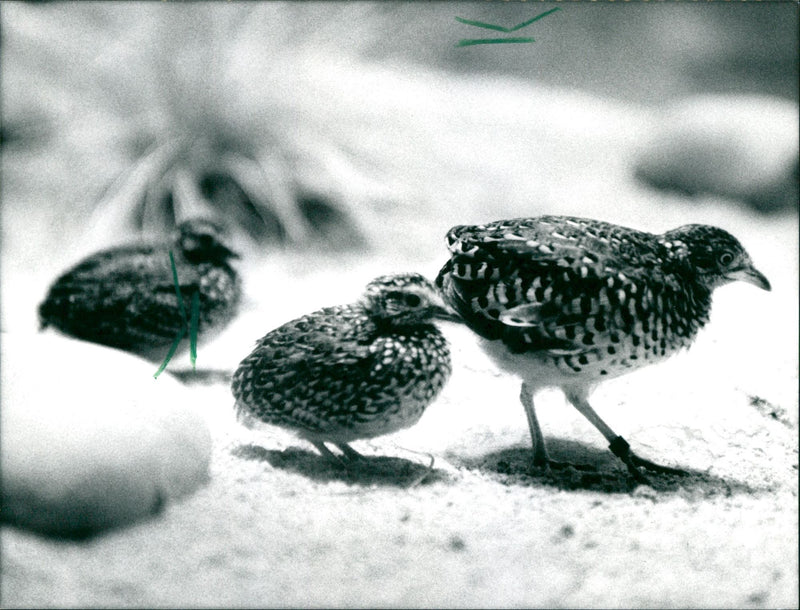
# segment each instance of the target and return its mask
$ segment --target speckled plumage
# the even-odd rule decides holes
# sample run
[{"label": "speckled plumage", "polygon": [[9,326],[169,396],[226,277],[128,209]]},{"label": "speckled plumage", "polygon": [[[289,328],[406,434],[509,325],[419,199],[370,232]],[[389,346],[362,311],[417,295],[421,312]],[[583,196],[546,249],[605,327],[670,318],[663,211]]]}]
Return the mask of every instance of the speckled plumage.
[{"label": "speckled plumage", "polygon": [[52,326],[68,335],[132,352],[154,360],[163,359],[179,331],[186,326],[179,309],[169,254],[172,250],[186,314],[189,315],[193,293],[199,296],[198,336],[202,339],[225,326],[236,314],[241,291],[237,272],[229,265],[229,259],[238,257],[219,240],[219,227],[209,221],[196,219],[183,222],[178,229],[178,234],[172,243],[132,245],[108,249],[89,256],[60,276],[52,285],[39,309],[41,328]]},{"label": "speckled plumage", "polygon": [[413,425],[442,389],[451,372],[450,354],[445,338],[433,323],[434,317],[450,318],[432,284],[417,273],[378,277],[370,283],[363,298],[356,303],[325,308],[282,325],[259,340],[253,352],[243,360],[234,375],[232,386],[237,412],[242,420],[256,419],[290,429],[310,441],[325,455],[331,454],[323,442],[334,442],[349,458],[357,454],[346,444],[354,440],[382,435]]},{"label": "speckled plumage", "polygon": [[444,299],[483,340],[483,347],[500,365],[523,378],[521,399],[526,409],[534,443],[534,462],[540,466],[549,462],[533,406],[532,394],[542,386],[561,386],[570,401],[608,438],[613,452],[625,460],[634,476],[644,480],[636,465],[665,470],[632,454],[625,443],[596,415],[587,402],[588,393],[595,383],[663,359],[690,345],[698,331],[708,320],[714,288],[739,278],[769,291],[769,282],[752,265],[746,252],[735,238],[721,229],[704,225],[690,225],[656,235],[598,221],[572,217],[544,216],[535,218],[506,220],[475,226],[456,226],[448,232],[447,241],[451,256],[436,280]]}]

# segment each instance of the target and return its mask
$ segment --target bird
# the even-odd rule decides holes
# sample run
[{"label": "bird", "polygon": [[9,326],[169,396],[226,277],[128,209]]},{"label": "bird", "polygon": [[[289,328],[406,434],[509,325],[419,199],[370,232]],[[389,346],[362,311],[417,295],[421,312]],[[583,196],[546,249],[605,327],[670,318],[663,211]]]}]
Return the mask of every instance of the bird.
[{"label": "bird", "polygon": [[[182,330],[188,331],[187,313],[193,300],[197,302],[197,336],[205,341],[229,323],[236,315],[241,295],[240,279],[230,260],[240,257],[222,241],[222,228],[213,221],[203,218],[193,218],[180,223],[170,243],[138,244],[115,247],[92,254],[65,272],[53,282],[38,309],[41,330],[51,326],[69,336],[127,351],[154,361],[160,360]],[[180,289],[182,303],[178,302],[177,285]]]},{"label": "bird", "polygon": [[630,474],[641,483],[649,482],[642,469],[671,474],[685,473],[680,469],[663,466],[637,456],[624,438],[618,435],[597,414],[587,399],[598,383],[663,360],[689,346],[709,318],[714,289],[739,279],[769,292],[770,282],[754,265],[740,242],[723,228],[692,223],[658,235],[596,220],[567,216],[548,215],[452,227],[445,236],[450,257],[437,276],[436,285],[447,305],[453,308],[476,335],[486,354],[502,369],[521,378],[520,400],[526,413],[533,446],[533,466],[540,469],[565,465],[550,460],[534,406],[534,394],[546,387],[560,387],[569,402],[597,428],[608,441],[610,450],[625,463]]},{"label": "bird", "polygon": [[[447,310],[431,281],[416,272],[379,276],[368,283],[361,298],[354,303],[327,307],[288,322],[268,333],[257,342],[254,351],[239,363],[231,384],[237,420],[251,428],[259,421],[288,429],[309,442],[326,458],[343,463],[363,458],[349,445],[352,441],[385,435],[415,424],[446,383],[452,371],[449,345],[434,320],[453,320],[453,314]],[[345,462],[324,443],[331,443],[340,450]]]}]

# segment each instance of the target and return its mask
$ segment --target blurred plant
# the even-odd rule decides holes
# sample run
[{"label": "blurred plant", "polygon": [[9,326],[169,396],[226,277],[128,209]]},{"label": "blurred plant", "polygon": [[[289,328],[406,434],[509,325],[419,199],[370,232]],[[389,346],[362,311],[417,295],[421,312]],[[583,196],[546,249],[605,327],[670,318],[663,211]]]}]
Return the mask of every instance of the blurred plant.
[{"label": "blurred plant", "polygon": [[[168,235],[181,220],[197,215],[217,218],[234,236],[247,238],[260,251],[265,246],[299,245],[336,250],[354,250],[365,246],[358,210],[337,190],[326,163],[353,164],[351,159],[298,100],[305,77],[298,74],[314,61],[318,46],[334,35],[326,30],[325,21],[341,8],[318,8],[313,28],[291,6],[223,5],[182,6],[133,2],[126,5],[84,5],[66,10],[56,5],[17,6],[5,16],[4,32],[9,32],[7,48],[14,56],[11,79],[23,85],[9,103],[23,119],[4,127],[3,143],[12,143],[26,133],[46,132],[48,139],[74,144],[73,153],[86,149],[121,169],[89,208],[87,232],[97,237],[141,232],[156,238]],[[25,116],[45,115],[37,130],[26,124]]]}]

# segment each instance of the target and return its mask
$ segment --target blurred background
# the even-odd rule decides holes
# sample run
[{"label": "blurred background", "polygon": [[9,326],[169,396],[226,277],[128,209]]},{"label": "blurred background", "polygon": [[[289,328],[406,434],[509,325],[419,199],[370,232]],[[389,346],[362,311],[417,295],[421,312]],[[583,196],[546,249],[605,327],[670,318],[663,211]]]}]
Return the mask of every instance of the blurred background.
[{"label": "blurred background", "polygon": [[[403,225],[423,209],[439,233],[477,207],[493,215],[555,211],[565,206],[543,194],[553,182],[541,165],[560,163],[559,174],[580,170],[570,165],[607,164],[607,159],[591,158],[596,136],[618,146],[620,159],[671,121],[713,131],[712,136],[743,148],[749,173],[768,172],[761,184],[736,190],[736,178],[699,177],[712,193],[770,210],[796,208],[796,192],[780,179],[797,180],[791,151],[764,151],[751,141],[770,137],[769,126],[754,125],[770,117],[784,134],[798,99],[797,6],[793,3],[618,4],[608,3],[307,3],[195,4],[14,3],[2,9],[4,207],[24,209],[26,222],[59,218],[63,224],[52,238],[65,253],[79,240],[119,242],[133,229],[153,235],[168,232],[175,216],[201,212],[210,203],[259,254],[273,246],[302,250],[320,242],[343,251],[395,242],[379,237],[387,223]],[[535,43],[456,46],[458,40],[500,34],[455,21],[457,17],[510,27],[557,6],[559,10],[513,34],[535,37]],[[690,181],[662,158],[650,178],[684,190]],[[683,99],[710,93],[730,96],[722,101],[681,111]],[[4,243],[12,248],[20,234],[7,223]],[[787,167],[758,170],[765,154]],[[732,125],[705,127],[716,115],[728,115]],[[561,164],[558,155],[574,147],[583,154]],[[642,158],[625,159],[634,169]],[[667,151],[672,160],[686,151]],[[605,183],[615,179],[606,166]]]},{"label": "blurred background", "polygon": [[[566,88],[572,88],[623,101],[656,104],[698,93],[763,93],[798,100],[797,7],[791,3],[708,3],[686,6],[676,3],[651,4],[579,3],[459,3],[435,2],[421,6],[388,3],[380,11],[392,19],[391,34],[370,47],[367,56],[377,59],[408,59],[464,74],[493,73]],[[545,18],[513,36],[533,36],[539,42],[529,49],[511,44],[455,48],[457,39],[491,37],[495,33],[456,23],[453,16],[510,27],[557,6],[566,12]],[[438,39],[449,44],[428,44]]]}]

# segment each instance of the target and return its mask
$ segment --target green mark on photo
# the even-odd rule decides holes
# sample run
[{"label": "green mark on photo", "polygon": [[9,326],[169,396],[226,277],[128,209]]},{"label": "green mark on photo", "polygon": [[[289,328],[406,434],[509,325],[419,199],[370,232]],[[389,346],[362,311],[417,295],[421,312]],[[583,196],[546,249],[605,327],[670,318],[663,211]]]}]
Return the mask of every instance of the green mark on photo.
[{"label": "green mark on photo", "polygon": [[197,346],[197,337],[199,313],[199,293],[195,292],[192,296],[190,327],[190,359],[193,370],[196,370]]},{"label": "green mark on photo", "polygon": [[158,377],[165,369],[178,347],[181,341],[185,335],[185,330],[181,330],[176,337],[169,350],[166,357],[159,368],[154,375],[154,378],[158,378]]},{"label": "green mark on photo", "polygon": [[173,277],[174,284],[179,310],[184,326],[187,324],[187,319],[182,297],[180,290],[180,286],[173,254],[172,250],[170,250],[169,255]]},{"label": "green mark on photo", "polygon": [[155,379],[163,372],[176,351],[180,343],[186,335],[188,328],[190,343],[190,359],[192,368],[196,370],[197,345],[197,340],[199,316],[199,293],[195,291],[192,295],[191,312],[191,319],[187,321],[187,317],[180,288],[176,265],[175,264],[173,252],[170,250],[169,255],[178,307],[182,322],[182,326],[171,346],[164,360],[154,375]]},{"label": "green mark on photo", "polygon": [[[545,12],[515,26],[508,27],[455,17],[456,20],[465,24],[501,32],[506,33],[510,33],[519,30],[552,13],[560,9],[556,7]],[[520,43],[534,42],[533,38],[510,38],[463,39],[454,46],[459,47],[481,44]]]},{"label": "green mark on photo", "polygon": [[477,39],[461,40],[456,46],[460,47],[473,45],[484,44],[514,43],[523,43],[534,42],[534,38],[508,38],[506,39]]}]

